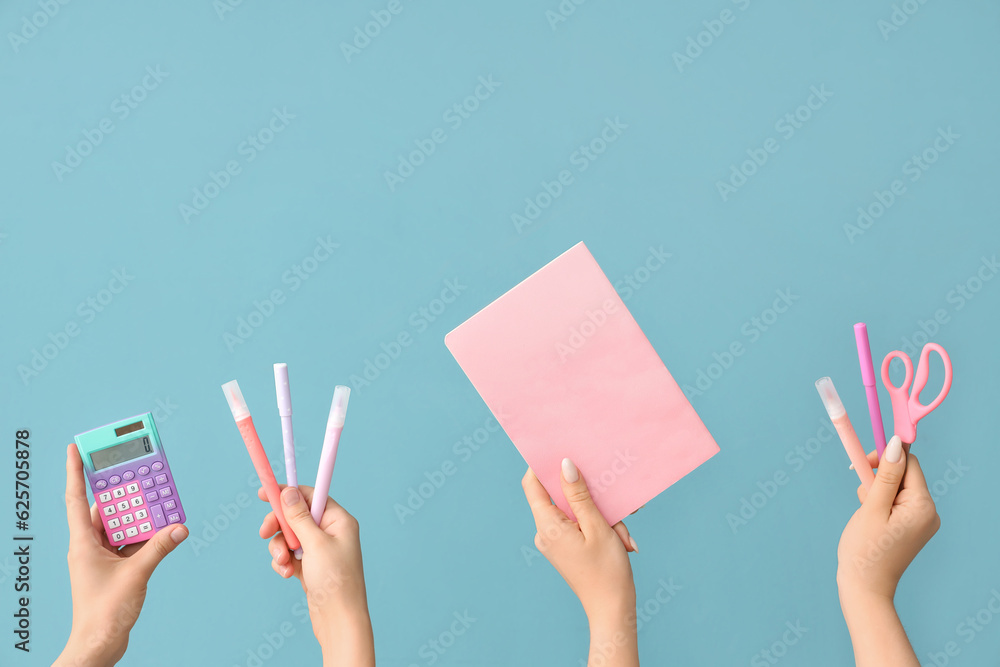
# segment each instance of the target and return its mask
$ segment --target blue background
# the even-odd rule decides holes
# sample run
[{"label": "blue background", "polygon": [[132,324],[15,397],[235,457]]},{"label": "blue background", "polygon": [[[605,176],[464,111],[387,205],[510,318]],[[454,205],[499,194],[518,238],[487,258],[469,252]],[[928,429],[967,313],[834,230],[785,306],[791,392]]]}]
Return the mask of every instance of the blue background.
[{"label": "blue background", "polygon": [[[952,354],[957,378],[949,400],[921,425],[917,452],[937,499],[943,528],[905,574],[896,601],[922,661],[954,640],[962,650],[949,664],[984,665],[1000,651],[1000,620],[963,634],[959,624],[984,607],[1000,584],[996,502],[999,280],[976,283],[979,268],[999,250],[996,160],[1000,147],[996,2],[926,3],[891,33],[879,29],[894,14],[891,2],[585,3],[553,27],[557,2],[453,3],[402,1],[403,10],[349,61],[342,49],[385,3],[244,3],[221,15],[208,0],[161,5],[69,3],[22,43],[10,42],[39,5],[21,0],[1,6],[0,277],[3,287],[2,432],[9,443],[16,428],[31,428],[33,451],[33,653],[25,657],[3,641],[4,663],[47,665],[65,641],[71,622],[63,497],[65,444],[80,431],[161,406],[160,428],[194,536],[158,570],[124,664],[173,665],[184,655],[200,664],[243,665],[288,620],[295,632],[266,664],[318,663],[319,647],[292,608],[303,598],[299,585],[276,577],[256,530],[265,508],[256,502],[229,521],[224,507],[255,491],[250,464],[219,387],[237,377],[272,456],[280,452],[271,363],[290,364],[301,477],[313,477],[333,385],[348,382],[403,331],[414,341],[353,398],[332,492],[361,522],[369,596],[381,665],[430,665],[424,645],[466,610],[476,622],[436,662],[445,665],[578,665],[586,656],[588,627],[576,599],[552,568],[532,551],[533,525],[519,487],[525,464],[501,432],[464,461],[453,445],[485,423],[490,414],[442,343],[445,333],[571,245],[584,240],[613,282],[645,280],[622,296],[679,383],[694,387],[701,371],[717,376],[692,402],[720,444],[722,452],[628,520],[641,551],[632,557],[640,606],[655,596],[661,580],[683,587],[646,620],[639,637],[646,664],[748,665],[796,622],[809,630],[780,661],[787,665],[845,665],[852,657],[834,583],[838,536],[857,504],[855,476],[839,443],[808,442],[828,423],[812,382],[832,374],[866,446],[872,445],[851,325],[867,320],[877,359],[928,329]],[[391,190],[384,175],[438,127],[448,137],[404,182]],[[415,514],[400,522],[395,507],[449,459],[458,469]],[[232,159],[242,169],[204,210],[186,222],[179,209]],[[529,225],[518,230],[511,218],[566,168],[575,180]],[[716,185],[770,137],[780,146],[725,202]],[[570,160],[597,135],[609,117],[629,126],[584,172]],[[897,178],[907,189],[868,229],[850,239],[846,229]],[[502,85],[455,129],[443,116],[490,75]],[[70,174],[52,168],[105,118],[115,127]],[[239,145],[268,124],[276,107],[295,116],[251,162]],[[960,137],[914,182],[904,166],[949,128]],[[285,299],[240,345],[224,340],[276,288]],[[313,253],[318,237],[340,245],[297,289],[282,276]],[[81,329],[35,376],[17,370],[71,322]],[[111,105],[141,82],[149,66],[168,76],[122,119]],[[123,268],[134,278],[99,314],[77,309]],[[813,85],[833,93],[790,137],[775,124],[807,103]],[[674,59],[727,8],[732,20],[681,68]],[[786,480],[744,525],[730,521],[780,471]],[[449,279],[465,286],[433,323],[420,317]],[[778,289],[798,297],[764,332],[751,323],[773,305]],[[14,606],[9,556],[0,573],[7,627]],[[747,350],[726,369],[710,367],[736,341]],[[662,269],[644,273],[651,246],[672,254]],[[10,472],[0,477],[0,496],[13,503]],[[965,470],[955,484],[944,481],[950,465]],[[971,300],[954,291],[970,282]]]}]

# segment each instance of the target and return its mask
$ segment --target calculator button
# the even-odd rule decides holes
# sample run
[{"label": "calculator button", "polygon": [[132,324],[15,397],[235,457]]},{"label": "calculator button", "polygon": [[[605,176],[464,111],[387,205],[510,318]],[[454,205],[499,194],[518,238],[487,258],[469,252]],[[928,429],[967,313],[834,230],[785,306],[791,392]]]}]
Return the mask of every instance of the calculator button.
[{"label": "calculator button", "polygon": [[125,489],[121,487],[113,489],[112,493],[114,498],[122,498],[127,495]]},{"label": "calculator button", "polygon": [[139,528],[140,532],[144,533],[149,532],[152,530],[152,526],[150,522],[145,522],[141,524],[140,523]]},{"label": "calculator button", "polygon": [[111,537],[112,542],[119,542],[125,539],[125,535],[122,531],[118,531],[113,533]]},{"label": "calculator button", "polygon": [[119,484],[122,481],[119,475],[113,475],[108,480],[111,485],[115,485]]},{"label": "calculator button", "polygon": [[172,500],[168,500],[170,501],[166,501],[163,505],[165,511],[166,509],[167,511],[176,509],[176,501]]},{"label": "calculator button", "polygon": [[134,494],[139,492],[139,485],[136,483],[131,483],[133,484],[129,484],[126,488],[128,494]]},{"label": "calculator button", "polygon": [[143,498],[140,496],[136,496],[131,498],[131,506],[133,507],[137,507],[143,505]]},{"label": "calculator button", "polygon": [[136,520],[142,520],[148,518],[148,512],[146,509],[142,509],[135,512],[135,516]]},{"label": "calculator button", "polygon": [[113,518],[115,519],[110,519],[108,522],[108,528],[113,529],[119,528],[121,524],[120,520],[117,518]]},{"label": "calculator button", "polygon": [[99,490],[103,490],[103,489],[107,488],[108,484],[107,481],[103,480],[99,480],[95,483],[95,487]]},{"label": "calculator button", "polygon": [[130,471],[123,472],[122,477],[124,481],[128,481],[132,480],[136,476],[134,472],[130,470]]},{"label": "calculator button", "polygon": [[109,492],[104,492],[99,495],[99,498],[100,502],[105,503],[109,502],[112,498],[112,494]]},{"label": "calculator button", "polygon": [[147,493],[146,494],[145,496],[147,501],[152,502],[156,501],[158,498],[158,494],[156,491],[152,491]]},{"label": "calculator button", "polygon": [[108,505],[103,508],[103,512],[105,516],[110,516],[115,514],[117,510],[114,505]]},{"label": "calculator button", "polygon": [[162,462],[157,461],[152,464],[151,468],[152,470],[157,472],[163,469],[163,467],[164,467]]},{"label": "calculator button", "polygon": [[133,515],[131,514],[126,514],[121,517],[121,522],[124,524],[129,524],[133,523],[135,519]]},{"label": "calculator button", "polygon": [[142,487],[146,489],[152,488],[155,484],[152,478],[147,478],[142,480]]},{"label": "calculator button", "polygon": [[158,504],[151,506],[150,510],[153,518],[153,522],[157,528],[161,528],[165,526],[166,522],[164,518],[162,506]]},{"label": "calculator button", "polygon": [[138,474],[144,476],[144,475],[148,475],[150,471],[149,467],[146,466],[142,466],[138,468]]},{"label": "calculator button", "polygon": [[128,510],[130,506],[128,501],[126,500],[122,500],[124,501],[120,501],[117,505],[118,510],[122,511],[126,511]]},{"label": "calculator button", "polygon": [[127,529],[126,530],[126,536],[129,537],[133,537],[137,536],[139,531],[136,527],[131,527]]},{"label": "calculator button", "polygon": [[155,475],[155,480],[156,484],[166,484],[168,480],[166,474]]},{"label": "calculator button", "polygon": [[161,498],[165,497],[172,496],[172,490],[170,487],[166,487],[159,490],[159,494]]},{"label": "calculator button", "polygon": [[167,519],[169,523],[176,523],[180,521],[180,517],[179,513],[173,513],[168,515]]}]

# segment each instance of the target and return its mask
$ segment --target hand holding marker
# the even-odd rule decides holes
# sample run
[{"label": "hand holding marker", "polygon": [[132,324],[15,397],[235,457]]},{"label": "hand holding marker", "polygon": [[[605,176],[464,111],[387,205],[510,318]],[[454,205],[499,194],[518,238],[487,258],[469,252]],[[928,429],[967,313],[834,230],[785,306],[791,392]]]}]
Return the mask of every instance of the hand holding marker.
[{"label": "hand holding marker", "polygon": [[[298,559],[302,557],[301,545],[285,519],[281,506],[279,488],[237,382],[233,380],[222,387],[265,493],[288,545]],[[325,508],[340,439],[345,421],[350,391],[349,387],[338,385],[335,390],[327,425],[311,510],[314,521],[319,525]],[[296,466],[294,452],[294,442],[291,419],[291,403],[287,369],[287,364],[275,364],[274,368],[278,408],[281,419],[286,468],[287,486],[297,486]]]}]

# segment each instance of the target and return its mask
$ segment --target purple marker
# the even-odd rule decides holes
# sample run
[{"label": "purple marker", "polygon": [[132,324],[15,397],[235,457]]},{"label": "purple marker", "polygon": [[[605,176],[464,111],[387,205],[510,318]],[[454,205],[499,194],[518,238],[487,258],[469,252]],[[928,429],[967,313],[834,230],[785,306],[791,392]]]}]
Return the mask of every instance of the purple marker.
[{"label": "purple marker", "polygon": [[325,435],[316,481],[314,488],[311,512],[314,521],[319,525],[325,509],[338,448],[339,442],[345,421],[350,391],[350,387],[338,385],[335,389]]},{"label": "purple marker", "polygon": [[876,385],[876,380],[866,323],[857,323],[854,327],[859,357],[862,379],[865,386],[877,454],[880,461],[886,446],[886,440]]}]

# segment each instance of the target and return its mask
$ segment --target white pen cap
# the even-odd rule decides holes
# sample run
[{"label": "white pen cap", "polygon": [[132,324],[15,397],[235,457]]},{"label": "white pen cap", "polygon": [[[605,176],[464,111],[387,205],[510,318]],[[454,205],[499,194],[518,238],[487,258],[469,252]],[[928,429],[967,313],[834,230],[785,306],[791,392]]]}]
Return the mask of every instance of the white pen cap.
[{"label": "white pen cap", "polygon": [[288,373],[288,368],[286,363],[274,363],[274,373],[278,408],[280,416],[287,417],[292,415],[292,409]]},{"label": "white pen cap", "polygon": [[351,388],[341,385],[336,385],[328,421],[327,429],[343,427],[346,419],[346,415]]},{"label": "white pen cap", "polygon": [[237,381],[234,380],[221,385],[235,420],[239,421],[251,415],[242,394]]},{"label": "white pen cap", "polygon": [[827,411],[831,419],[837,419],[845,415],[846,411],[830,377],[825,377],[820,379],[816,383],[816,387]]}]

